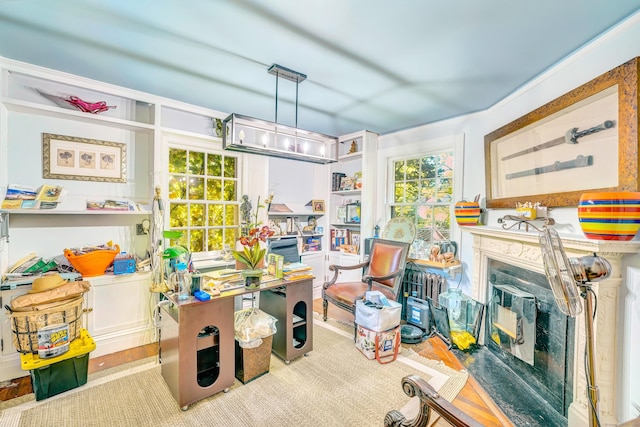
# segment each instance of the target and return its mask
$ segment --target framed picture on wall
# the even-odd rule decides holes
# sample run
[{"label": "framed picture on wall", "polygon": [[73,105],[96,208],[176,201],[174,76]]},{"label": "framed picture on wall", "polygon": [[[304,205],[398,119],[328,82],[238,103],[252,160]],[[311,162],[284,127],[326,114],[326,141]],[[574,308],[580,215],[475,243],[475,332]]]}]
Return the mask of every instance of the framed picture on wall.
[{"label": "framed picture on wall", "polygon": [[42,133],[43,149],[42,155],[43,163],[43,178],[122,183],[126,183],[126,145],[121,143],[54,134]]}]

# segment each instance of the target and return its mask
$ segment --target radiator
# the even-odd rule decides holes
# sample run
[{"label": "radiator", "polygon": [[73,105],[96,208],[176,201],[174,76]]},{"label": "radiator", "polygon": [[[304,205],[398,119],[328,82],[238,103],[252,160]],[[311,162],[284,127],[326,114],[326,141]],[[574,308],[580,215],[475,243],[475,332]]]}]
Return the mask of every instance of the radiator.
[{"label": "radiator", "polygon": [[406,303],[406,299],[410,296],[424,300],[428,298],[438,301],[438,296],[448,289],[448,284],[445,276],[435,273],[427,271],[419,267],[408,264],[405,269],[402,287],[402,315],[405,319]]}]

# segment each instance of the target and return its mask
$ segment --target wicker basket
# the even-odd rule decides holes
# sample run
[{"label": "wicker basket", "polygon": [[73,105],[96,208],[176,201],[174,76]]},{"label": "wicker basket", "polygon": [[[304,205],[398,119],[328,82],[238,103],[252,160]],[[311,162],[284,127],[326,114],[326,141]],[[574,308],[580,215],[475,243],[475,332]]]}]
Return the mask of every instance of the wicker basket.
[{"label": "wicker basket", "polygon": [[115,250],[97,250],[81,255],[75,255],[74,252],[68,249],[64,249],[64,255],[74,268],[84,277],[91,277],[103,275],[108,267],[112,264],[116,255],[120,253],[120,249],[118,245],[115,245]]},{"label": "wicker basket", "polygon": [[13,343],[18,352],[23,353],[38,353],[38,342],[37,331],[44,327],[57,324],[68,324],[69,328],[69,342],[78,337],[83,326],[82,318],[84,297],[80,297],[64,302],[57,306],[42,310],[38,310],[14,312],[9,315],[10,319],[13,336]]}]

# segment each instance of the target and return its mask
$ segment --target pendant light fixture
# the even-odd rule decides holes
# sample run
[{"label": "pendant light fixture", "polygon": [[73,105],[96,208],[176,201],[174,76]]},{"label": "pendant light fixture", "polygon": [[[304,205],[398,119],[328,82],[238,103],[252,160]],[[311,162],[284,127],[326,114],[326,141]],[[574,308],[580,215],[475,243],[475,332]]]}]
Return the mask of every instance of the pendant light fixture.
[{"label": "pendant light fixture", "polygon": [[[223,145],[224,149],[297,160],[323,164],[330,163],[337,161],[337,138],[332,136],[297,128],[298,114],[298,85],[306,79],[306,75],[281,66],[274,63],[267,71],[276,76],[275,123],[233,113],[223,121]],[[278,86],[280,77],[296,83],[295,126],[293,127],[278,123]]]}]

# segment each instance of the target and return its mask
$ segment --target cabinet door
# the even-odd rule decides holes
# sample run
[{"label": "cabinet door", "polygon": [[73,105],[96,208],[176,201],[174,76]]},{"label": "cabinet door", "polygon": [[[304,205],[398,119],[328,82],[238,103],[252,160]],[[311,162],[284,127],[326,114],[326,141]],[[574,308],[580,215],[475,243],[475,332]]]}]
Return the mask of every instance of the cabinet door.
[{"label": "cabinet door", "polygon": [[[338,253],[333,253],[329,255],[329,262],[327,266],[327,273],[329,278],[333,276],[333,272],[328,270],[329,265],[338,265],[345,266],[354,265],[360,263],[359,255],[357,255]],[[358,269],[354,270],[343,270],[339,271],[337,282],[353,282],[360,281],[362,277],[362,269]]]},{"label": "cabinet door", "polygon": [[107,334],[126,335],[135,331],[143,331],[149,327],[149,314],[152,302],[150,296],[149,287],[150,273],[138,273],[129,275],[106,275],[94,278],[88,278],[92,285],[87,295],[87,305],[91,310],[88,321],[88,330],[91,336],[96,339]]},{"label": "cabinet door", "polygon": [[[7,311],[3,308],[0,315],[2,345],[2,352],[1,356],[9,356],[18,354],[13,342],[13,336],[12,327],[7,315]],[[28,292],[26,291],[31,289],[31,285],[26,286],[20,286],[14,289],[11,289],[0,291],[0,295],[3,306],[11,306],[11,301],[15,298]]]},{"label": "cabinet door", "polygon": [[325,265],[324,254],[319,253],[317,254],[303,255],[301,259],[303,263],[312,267],[312,270],[315,277],[313,284],[314,290],[321,287],[325,280]]}]

